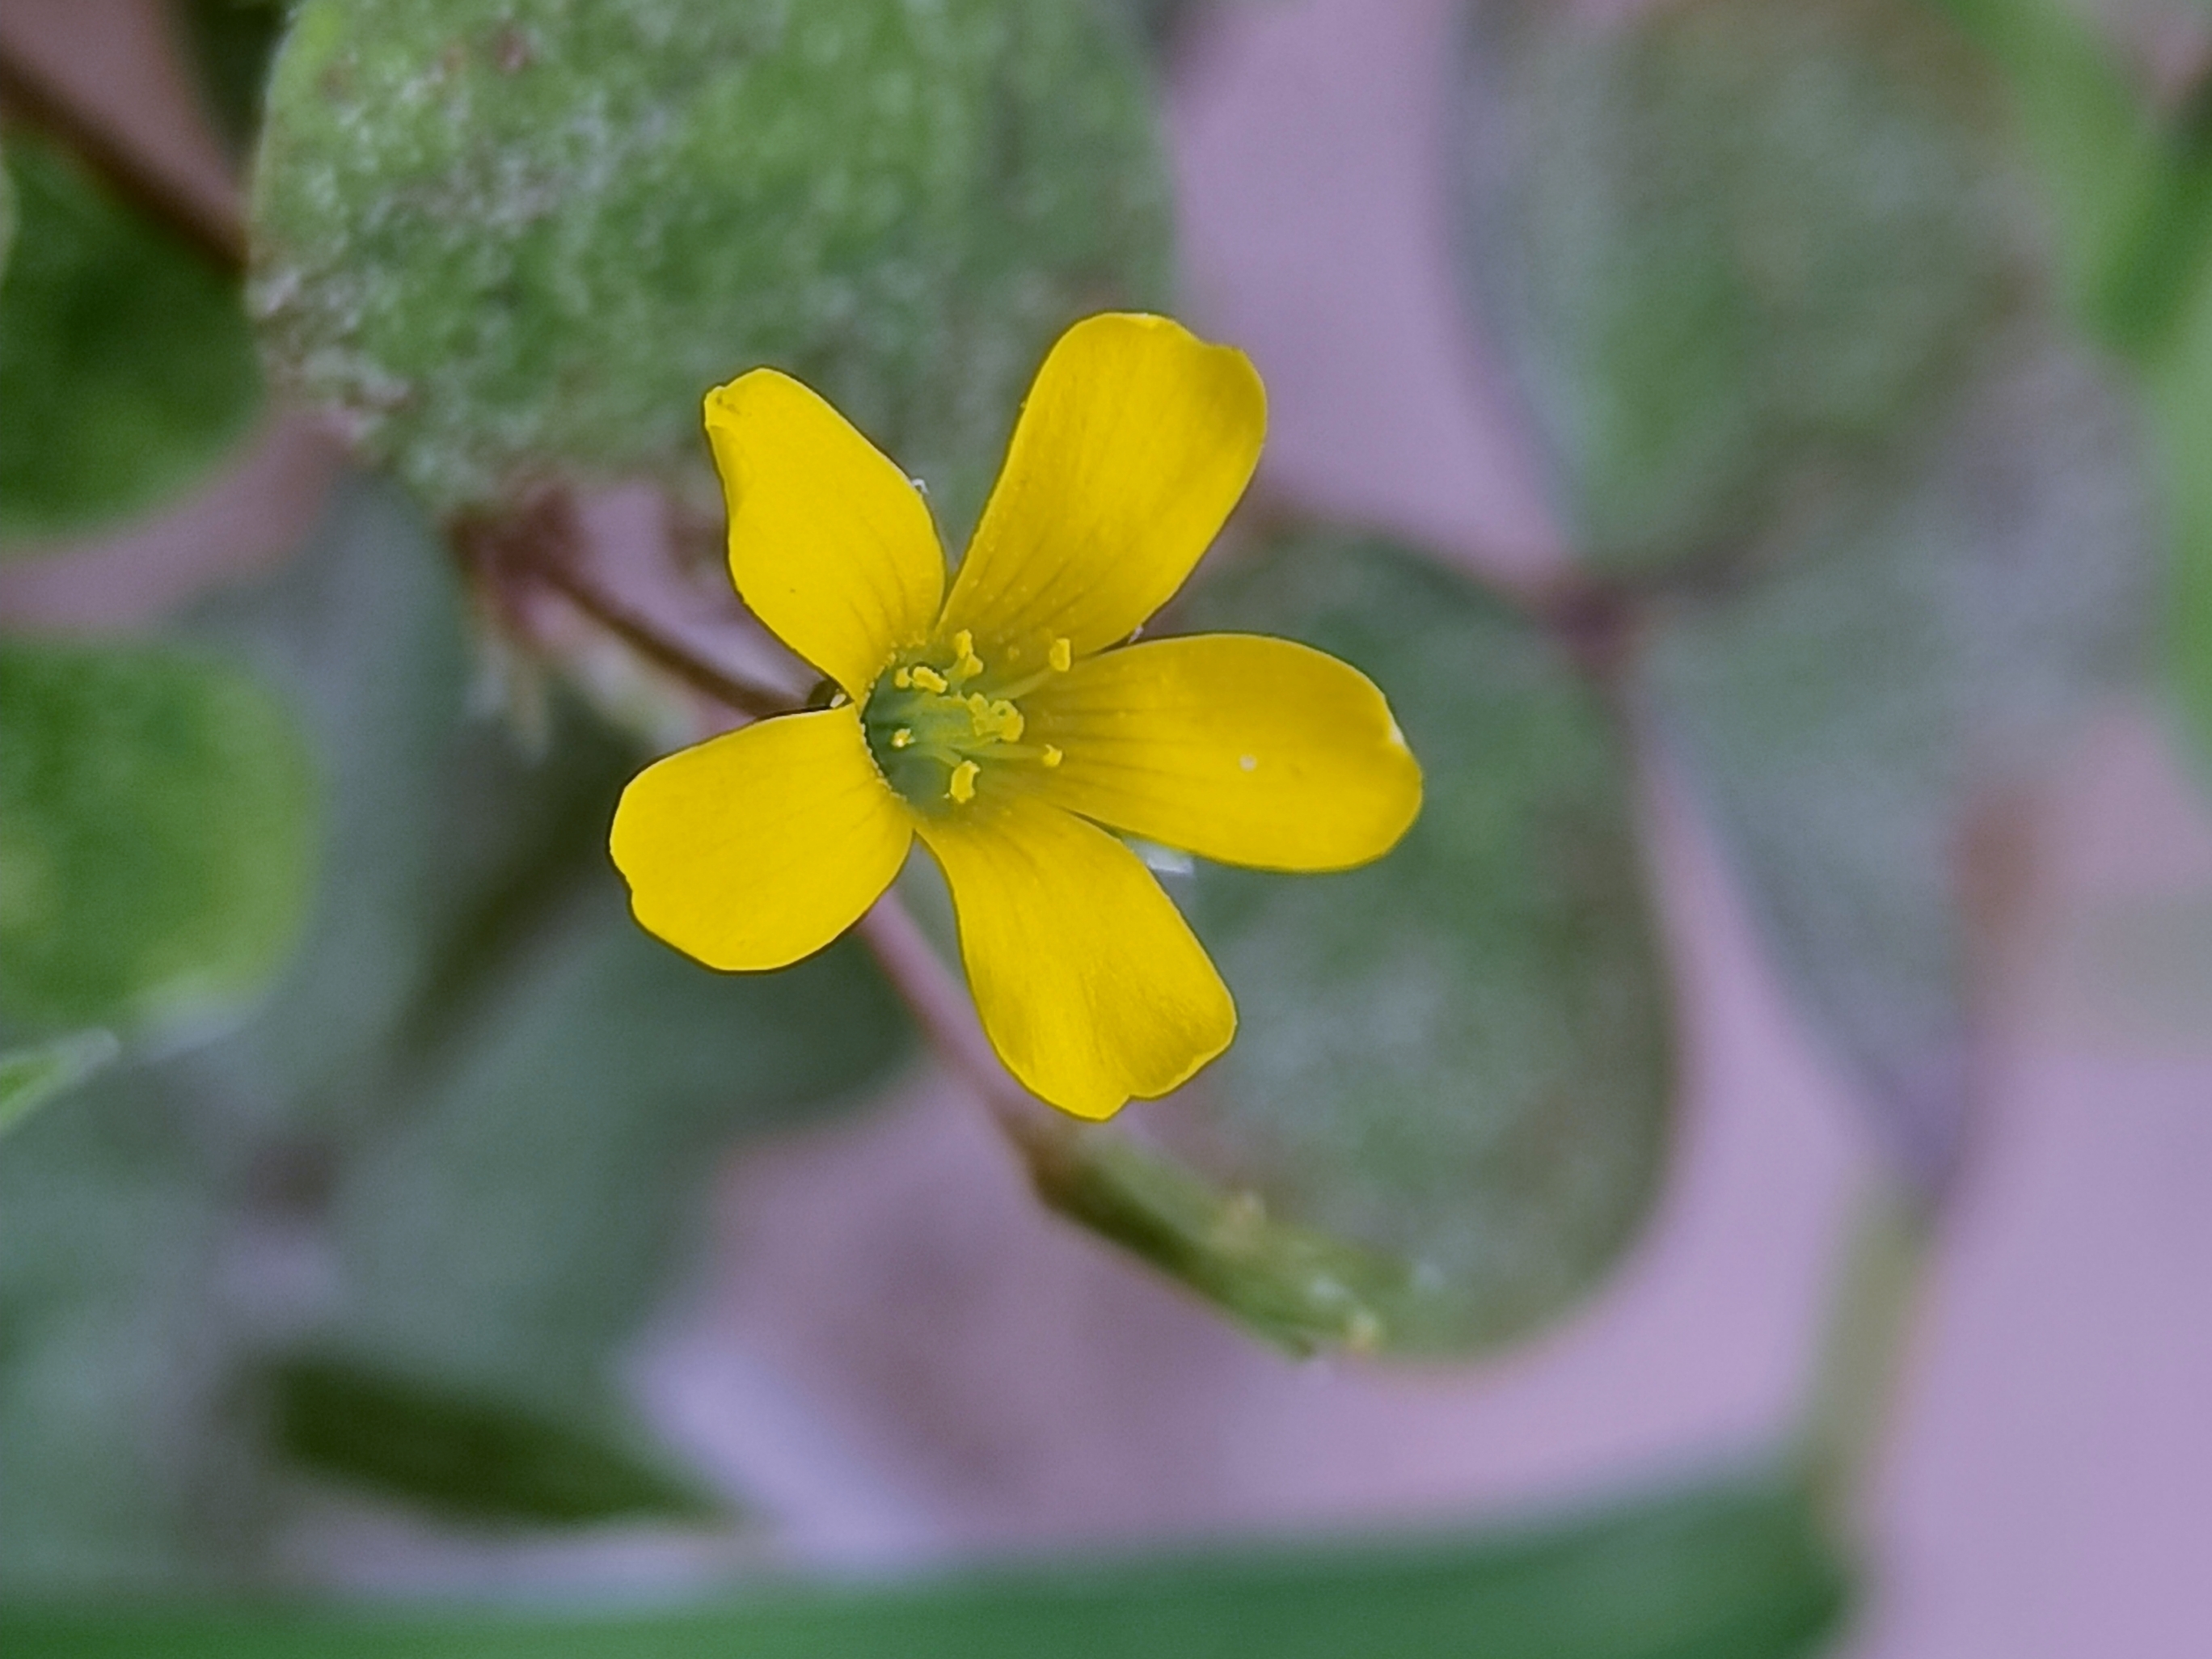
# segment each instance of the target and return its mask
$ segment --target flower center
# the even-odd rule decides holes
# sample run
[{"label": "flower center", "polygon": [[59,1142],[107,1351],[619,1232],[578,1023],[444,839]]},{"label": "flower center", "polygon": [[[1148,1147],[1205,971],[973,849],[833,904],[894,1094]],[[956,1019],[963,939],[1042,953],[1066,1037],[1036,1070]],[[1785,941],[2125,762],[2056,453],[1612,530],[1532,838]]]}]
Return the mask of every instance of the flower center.
[{"label": "flower center", "polygon": [[902,657],[875,683],[862,711],[863,727],[871,752],[887,781],[913,807],[931,812],[969,805],[990,772],[1008,763],[1060,764],[1061,750],[1051,744],[1022,741],[1028,723],[1018,700],[1073,662],[1067,640],[1052,641],[1045,670],[1012,678],[992,672],[976,653],[969,629],[955,633],[949,646],[935,645]]}]

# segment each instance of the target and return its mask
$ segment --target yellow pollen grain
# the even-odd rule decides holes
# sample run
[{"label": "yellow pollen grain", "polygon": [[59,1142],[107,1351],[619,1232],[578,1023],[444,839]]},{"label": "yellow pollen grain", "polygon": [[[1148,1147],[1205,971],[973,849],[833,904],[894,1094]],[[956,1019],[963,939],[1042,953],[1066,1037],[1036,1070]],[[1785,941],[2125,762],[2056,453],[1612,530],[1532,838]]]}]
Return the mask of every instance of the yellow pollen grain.
[{"label": "yellow pollen grain", "polygon": [[1063,752],[1056,746],[1048,744],[1043,746],[1041,763],[1048,769],[1059,767],[1064,758]]},{"label": "yellow pollen grain", "polygon": [[956,803],[965,804],[972,800],[975,793],[975,782],[981,769],[974,760],[962,760],[951,771],[949,781],[948,793]]},{"label": "yellow pollen grain", "polygon": [[1048,650],[1048,661],[1053,671],[1066,672],[1071,668],[1073,659],[1071,641],[1066,637],[1057,637],[1053,640]]},{"label": "yellow pollen grain", "polygon": [[933,693],[942,694],[947,690],[948,684],[945,677],[934,670],[925,665],[916,665],[910,672],[911,684]]},{"label": "yellow pollen grain", "polygon": [[901,727],[895,730],[890,739],[891,746],[895,749],[903,749],[908,747],[914,742],[914,734],[911,728]]}]

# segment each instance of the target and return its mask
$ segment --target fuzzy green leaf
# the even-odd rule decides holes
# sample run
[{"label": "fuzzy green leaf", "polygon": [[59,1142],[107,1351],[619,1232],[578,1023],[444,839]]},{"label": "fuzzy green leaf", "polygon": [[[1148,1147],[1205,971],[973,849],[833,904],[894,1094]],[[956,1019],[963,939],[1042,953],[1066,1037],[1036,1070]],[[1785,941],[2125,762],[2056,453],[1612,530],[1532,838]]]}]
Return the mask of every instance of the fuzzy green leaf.
[{"label": "fuzzy green leaf", "polygon": [[1924,1188],[1939,1185],[1954,1168],[1973,1096],[1979,974],[1972,894],[1996,890],[1982,866],[2004,851],[1982,833],[2002,823],[2008,792],[2032,780],[2088,701],[2133,666],[2150,583],[2154,518],[2144,499],[2137,425],[2099,366],[2070,344],[2033,335],[2014,345],[1944,435],[1877,491],[1824,502],[1767,548],[1765,574],[1738,590],[1680,599],[1663,613],[1648,665],[1658,706],[1669,720],[1784,976],[1861,1087],[1899,1164]]},{"label": "fuzzy green leaf", "polygon": [[712,503],[698,411],[705,390],[762,362],[798,374],[931,486],[940,514],[957,526],[975,509],[1027,380],[1054,332],[1078,314],[1159,292],[1167,204],[1146,71],[1133,42],[1083,0],[911,6],[898,0],[646,0],[597,8],[528,0],[314,0],[301,9],[278,60],[256,177],[256,310],[281,375],[301,397],[338,410],[438,510],[499,504],[547,476],[656,475]]},{"label": "fuzzy green leaf", "polygon": [[2002,97],[1979,58],[1951,27],[1912,0],[1715,0],[1642,9],[1613,22],[1542,0],[1484,0],[1462,54],[1458,193],[1466,224],[1463,284],[1472,312],[1499,343],[1547,449],[1560,511],[1581,559],[1598,571],[1644,571],[1741,557],[1809,489],[1883,467],[1948,401],[1975,349],[2044,280],[2034,192],[2012,156]]},{"label": "fuzzy green leaf", "polygon": [[2015,112],[2053,206],[2069,298],[2077,321],[2106,344],[2131,357],[2141,373],[2158,428],[2168,495],[2172,565],[2166,609],[2169,676],[2202,757],[2212,765],[2212,83],[2200,78],[2192,93],[2169,110],[2158,107],[2093,17],[2057,0],[1942,0],[2005,74]]},{"label": "fuzzy green leaf", "polygon": [[[1206,1270],[1247,1279],[1255,1268],[1294,1290],[1353,1345],[1411,1352],[1467,1352],[1521,1336],[1584,1294],[1632,1240],[1650,1208],[1666,1147],[1674,1085],[1669,996],[1633,825],[1630,760],[1606,702],[1554,641],[1463,583],[1387,544],[1318,535],[1292,542],[1208,585],[1192,605],[1194,625],[1231,626],[1304,640],[1360,666],[1383,688],[1425,775],[1425,806],[1403,843],[1375,865],[1343,874],[1295,877],[1201,866],[1188,890],[1170,881],[1238,1000],[1238,1041],[1198,1084],[1197,1164],[1249,1197],[1226,1200]],[[1342,1241],[1316,1252],[1311,1231]]]}]

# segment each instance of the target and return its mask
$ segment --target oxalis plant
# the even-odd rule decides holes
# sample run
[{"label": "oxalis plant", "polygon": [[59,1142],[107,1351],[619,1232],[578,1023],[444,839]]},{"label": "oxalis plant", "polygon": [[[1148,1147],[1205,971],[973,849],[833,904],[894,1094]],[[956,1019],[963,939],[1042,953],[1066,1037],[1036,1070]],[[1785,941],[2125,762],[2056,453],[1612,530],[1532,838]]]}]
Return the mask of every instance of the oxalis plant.
[{"label": "oxalis plant", "polygon": [[[1975,1145],[1987,987],[2014,799],[2088,701],[2148,662],[2181,732],[2212,730],[2212,203],[2202,76],[2151,76],[2057,0],[1686,0],[1605,19],[1534,0],[1480,0],[1455,23],[1443,197],[1468,329],[1503,366],[1574,560],[1569,575],[1510,587],[1426,548],[1251,491],[1267,399],[1250,362],[1179,323],[1157,78],[1203,7],[992,0],[206,0],[173,16],[240,167],[238,208],[191,198],[27,58],[0,56],[0,550],[19,568],[194,489],[276,409],[314,415],[349,454],[304,547],[131,636],[9,630],[0,649],[0,1622],[22,1652],[1775,1655],[1811,1651],[1840,1627],[1859,1586],[1856,1495],[1880,1448],[1900,1331]],[[711,1164],[762,1135],[866,1115],[931,1054],[1000,1130],[1047,1206],[1288,1353],[1460,1360],[1528,1341],[1601,1286],[1648,1223],[1675,1129],[1677,1014],[1651,890],[1638,781],[1662,750],[1692,794],[1796,1009],[1850,1080],[1882,1157],[1801,1422],[1759,1463],[1546,1522],[868,1586],[714,1585],[707,1601],[613,1616],[269,1608],[298,1516],[335,1491],[502,1533],[629,1518],[711,1532],[759,1523],[636,1419],[616,1362],[682,1273]],[[237,1264],[257,1250],[312,1289],[248,1297]]]}]

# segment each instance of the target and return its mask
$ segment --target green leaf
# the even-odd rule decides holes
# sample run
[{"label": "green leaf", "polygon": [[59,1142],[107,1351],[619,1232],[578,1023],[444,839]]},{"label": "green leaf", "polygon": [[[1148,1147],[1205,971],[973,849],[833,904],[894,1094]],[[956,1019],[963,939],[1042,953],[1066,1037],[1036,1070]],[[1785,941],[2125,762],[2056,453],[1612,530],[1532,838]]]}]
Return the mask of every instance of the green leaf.
[{"label": "green leaf", "polygon": [[57,536],[148,507],[193,482],[233,447],[255,417],[262,400],[259,374],[235,278],[213,269],[197,252],[111,197],[76,162],[25,133],[12,136],[6,160],[15,192],[18,235],[0,288],[0,538]]},{"label": "green leaf", "polygon": [[227,1012],[259,989],[296,940],[310,884],[315,805],[312,769],[297,729],[268,687],[219,657],[168,646],[60,644],[0,641],[0,1005],[15,1022],[46,1028],[98,1025],[175,1032]]},{"label": "green leaf", "polygon": [[1942,0],[2002,70],[2055,213],[2075,315],[2100,341],[2132,357],[2142,372],[2159,428],[2169,500],[2173,556],[2172,587],[2166,599],[2170,678],[2203,756],[2212,758],[2212,470],[2205,463],[2212,450],[2212,83],[2203,80],[2172,108],[2161,108],[2089,15],[2052,0]]},{"label": "green leaf", "polygon": [[70,1034],[39,1043],[0,1050],[0,1134],[3,1134],[38,1106],[70,1090],[115,1059],[121,1046],[112,1032],[96,1030]]},{"label": "green leaf", "polygon": [[[857,1107],[907,1049],[907,1025],[865,955],[842,946],[786,975],[721,977],[702,971],[637,932],[604,850],[614,798],[639,757],[564,699],[553,705],[548,750],[534,760],[502,726],[467,711],[472,669],[453,563],[396,489],[344,480],[309,549],[277,574],[210,607],[192,624],[278,685],[320,750],[329,801],[314,921],[290,968],[253,1022],[191,1053],[92,1080],[66,1111],[35,1114],[0,1155],[0,1580],[17,1589],[238,1583],[270,1571],[266,1553],[298,1483],[285,1477],[264,1374],[272,1328],[283,1343],[625,1447],[642,1438],[616,1387],[615,1359],[656,1307],[698,1231],[718,1155],[744,1138]],[[258,1329],[242,1327],[233,1284],[238,1238],[256,1240],[256,1261],[313,1264],[311,1300],[281,1271],[255,1297]]]},{"label": "green leaf", "polygon": [[333,1358],[300,1358],[280,1366],[275,1376],[278,1440],[291,1460],[325,1476],[370,1487],[455,1516],[477,1522],[574,1523],[642,1516],[706,1521],[718,1513],[710,1498],[630,1449],[558,1420],[520,1411],[505,1401],[459,1395],[398,1372],[362,1369]]},{"label": "green leaf", "polygon": [[849,942],[780,975],[717,975],[700,969],[637,930],[605,851],[614,799],[641,757],[566,700],[556,702],[546,752],[532,761],[506,729],[465,713],[470,671],[450,562],[393,491],[357,483],[344,489],[316,554],[208,624],[246,649],[261,648],[340,762],[323,923],[281,1000],[232,1053],[246,1097],[269,1100],[272,1130],[308,1139],[331,1164],[321,1207],[339,1285],[317,1337],[331,1352],[562,1420],[621,1431],[608,1359],[652,1310],[723,1146],[854,1103],[908,1050],[902,1008],[864,954]]},{"label": "green leaf", "polygon": [[229,149],[240,155],[250,149],[258,128],[270,68],[291,5],[291,0],[172,0],[173,25],[184,37],[198,77],[203,105]]},{"label": "green leaf", "polygon": [[1955,1166],[1975,1085],[1980,975],[1974,894],[1996,889],[1986,831],[2003,828],[2013,792],[2034,777],[2090,697],[2123,677],[2138,648],[2153,540],[2135,422],[2098,367],[2077,348],[2034,335],[2012,343],[1949,430],[1883,489],[1808,512],[1771,550],[1771,568],[1738,591],[1681,600],[1662,616],[1648,665],[1650,680],[1786,981],[1858,1083],[1902,1167],[1925,1188],[1941,1185]]},{"label": "green leaf", "polygon": [[2008,83],[2011,105],[2055,212],[2069,295],[2081,319],[2106,343],[2142,358],[2167,342],[2212,256],[2212,90],[2203,86],[2171,112],[2161,112],[2090,14],[2053,0],[1936,0],[1998,66]]},{"label": "green leaf", "polygon": [[2166,606],[2169,676],[2206,775],[2212,776],[2212,470],[2204,461],[2212,453],[2212,279],[2201,283],[2171,349],[2154,367],[2149,385],[2167,485],[2172,546],[2172,583]]},{"label": "green leaf", "polygon": [[1171,59],[1176,43],[1207,9],[1209,0],[1097,0],[1100,9],[1133,32],[1152,54],[1164,60]]},{"label": "green leaf", "polygon": [[1584,10],[1532,0],[1485,0],[1462,54],[1459,194],[1466,227],[1462,281],[1471,309],[1502,347],[1548,453],[1560,510],[1579,556],[1592,568],[1621,574],[1740,559],[1806,495],[1884,465],[1945,408],[1975,350],[2043,280],[2034,192],[2012,159],[2001,90],[1958,32],[1912,0],[1721,0],[1637,9],[1628,21],[1596,24]]},{"label": "green leaf", "polygon": [[0,149],[0,292],[4,292],[4,279],[14,242],[17,214],[16,195],[4,148]]},{"label": "green leaf", "polygon": [[32,1113],[0,1143],[0,1584],[8,1593],[93,1594],[192,1580],[238,1552],[257,1495],[240,1475],[253,1468],[252,1414],[235,1368],[239,1310],[222,1291],[224,1251],[237,1246],[225,1205],[226,1163],[207,1127],[161,1079],[164,1066],[112,1067],[86,1082],[61,1108]]},{"label": "green leaf", "polygon": [[[1205,588],[1187,620],[1300,638],[1362,667],[1383,688],[1425,774],[1425,805],[1407,840],[1377,864],[1344,874],[1292,877],[1204,866],[1178,894],[1238,1000],[1239,1039],[1200,1084],[1199,1166],[1263,1199],[1266,1213],[1397,1262],[1395,1273],[1315,1257],[1327,1304],[1341,1289],[1340,1334],[1358,1344],[1411,1352],[1466,1352],[1522,1335],[1586,1292],[1635,1235],[1650,1205],[1667,1142],[1674,1080],[1668,994],[1634,829],[1630,761],[1606,702],[1553,641],[1462,582],[1379,543],[1319,536],[1292,542]],[[1254,1256],[1274,1272],[1310,1249],[1277,1233]],[[1242,1249],[1234,1214],[1253,1215],[1249,1199],[1236,1200],[1224,1239]]]},{"label": "green leaf", "polygon": [[931,486],[940,514],[958,526],[981,498],[1025,382],[1054,334],[1077,314],[1161,289],[1167,200],[1147,75],[1133,42],[1083,0],[959,0],[921,9],[895,0],[647,0],[616,8],[536,0],[315,0],[302,7],[278,59],[256,176],[254,304],[280,374],[307,402],[331,406],[437,510],[499,505],[547,476],[655,475],[714,503],[698,412],[706,389],[764,362],[800,375]]},{"label": "green leaf", "polygon": [[13,1650],[46,1659],[790,1659],[834,1653],[847,1659],[1340,1659],[1362,1653],[1408,1659],[1778,1659],[1811,1653],[1835,1631],[1850,1595],[1848,1573],[1791,1487],[1751,1482],[1679,1492],[1540,1529],[1276,1548],[1177,1559],[1033,1567],[881,1588],[787,1589],[721,1607],[650,1613],[525,1613],[311,1610],[5,1611]]},{"label": "green leaf", "polygon": [[883,1074],[906,1048],[902,1012],[864,954],[849,942],[778,975],[724,976],[707,973],[640,933],[599,855],[558,915],[484,987],[472,1022],[436,1046],[396,1113],[362,1138],[331,1197],[331,1223],[345,1297],[325,1328],[327,1342],[532,1409],[580,1419],[608,1411],[608,1358],[643,1322],[704,1200],[716,1152],[734,1139],[817,1118]]}]

